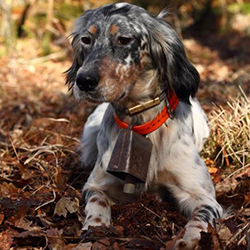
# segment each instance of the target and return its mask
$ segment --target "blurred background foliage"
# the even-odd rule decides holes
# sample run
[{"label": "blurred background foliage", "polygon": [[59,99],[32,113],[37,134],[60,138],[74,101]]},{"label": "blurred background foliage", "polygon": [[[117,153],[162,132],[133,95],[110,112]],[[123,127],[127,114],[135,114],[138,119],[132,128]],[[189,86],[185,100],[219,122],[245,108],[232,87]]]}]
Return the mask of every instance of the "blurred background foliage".
[{"label": "blurred background foliage", "polygon": [[[32,38],[39,46],[40,52],[40,56],[46,56],[52,53],[58,52],[58,48],[65,48],[67,55],[71,54],[69,42],[66,38],[72,29],[72,22],[89,8],[96,8],[105,4],[115,2],[110,0],[36,0],[0,0],[0,15],[0,42],[6,46],[1,47],[0,56],[14,54],[17,39],[21,39]],[[247,36],[250,34],[250,2],[246,0],[172,0],[130,0],[129,2],[143,7],[155,14],[159,13],[163,8],[168,7],[170,12],[169,20],[173,25],[181,36],[191,33],[201,35],[205,33],[212,33],[220,35],[236,30]]]}]

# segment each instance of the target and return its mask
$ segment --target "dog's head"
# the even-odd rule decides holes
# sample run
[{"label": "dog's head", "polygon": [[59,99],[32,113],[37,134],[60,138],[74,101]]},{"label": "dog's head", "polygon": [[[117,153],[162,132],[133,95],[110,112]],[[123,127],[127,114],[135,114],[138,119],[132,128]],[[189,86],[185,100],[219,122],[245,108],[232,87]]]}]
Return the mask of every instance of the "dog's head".
[{"label": "dog's head", "polygon": [[[155,95],[154,91],[159,86],[163,89],[172,88],[180,100],[189,102],[189,96],[194,96],[197,90],[199,82],[199,74],[187,59],[182,43],[173,29],[164,19],[164,11],[157,16],[153,16],[140,7],[125,3],[110,4],[97,9],[87,11],[78,19],[72,42],[75,57],[72,65],[67,72],[66,81],[73,89],[74,94],[77,99],[85,98],[93,102],[120,102],[139,91],[145,95]],[[141,94],[137,93],[137,97]]]}]

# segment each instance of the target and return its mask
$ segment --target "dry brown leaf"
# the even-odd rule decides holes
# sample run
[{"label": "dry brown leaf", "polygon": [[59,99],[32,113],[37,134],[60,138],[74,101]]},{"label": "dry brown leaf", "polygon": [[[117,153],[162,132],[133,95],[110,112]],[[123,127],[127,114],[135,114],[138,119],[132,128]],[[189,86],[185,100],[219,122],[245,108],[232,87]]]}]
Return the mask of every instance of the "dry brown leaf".
[{"label": "dry brown leaf", "polygon": [[214,183],[217,183],[221,181],[221,170],[215,167],[211,167],[213,166],[209,167],[208,166],[208,170],[212,178]]},{"label": "dry brown leaf", "polygon": [[238,182],[236,179],[226,179],[220,182],[215,185],[216,191],[218,195],[225,193],[227,193],[231,191],[231,190],[235,190],[236,186],[237,188]]},{"label": "dry brown leaf", "polygon": [[45,235],[43,231],[41,230],[37,230],[39,231],[26,231],[22,232],[15,236],[16,240],[17,238],[21,238],[24,239],[30,237],[28,236],[37,237],[45,237]]},{"label": "dry brown leaf", "polygon": [[0,249],[3,250],[9,250],[12,244],[13,244],[13,240],[14,236],[18,234],[18,232],[14,230],[10,229],[7,229],[9,230],[0,233]]},{"label": "dry brown leaf", "polygon": [[174,246],[178,240],[182,238],[185,232],[185,229],[183,229],[178,233],[179,234],[175,236],[172,240],[165,242],[166,249],[168,250],[172,250],[174,247]]},{"label": "dry brown leaf", "polygon": [[218,172],[218,168],[210,167],[209,166],[208,170],[210,174],[216,174]]},{"label": "dry brown leaf", "polygon": [[64,240],[62,236],[62,230],[58,230],[57,228],[51,228],[46,231],[49,243],[53,250],[60,250],[65,248],[65,244]]},{"label": "dry brown leaf", "polygon": [[250,192],[247,192],[244,196],[244,203],[246,204],[250,202]]},{"label": "dry brown leaf", "polygon": [[56,171],[55,180],[56,185],[59,190],[64,191],[67,187],[66,183],[65,182],[64,178],[62,174],[62,170],[61,167],[57,167]]},{"label": "dry brown leaf", "polygon": [[112,246],[113,248],[113,250],[126,250],[126,247],[123,245],[119,245],[119,243],[118,242],[114,242]]},{"label": "dry brown leaf", "polygon": [[106,238],[101,240],[100,240],[94,243],[92,247],[92,250],[108,250],[110,247],[110,241]]},{"label": "dry brown leaf", "polygon": [[88,243],[71,244],[67,245],[65,248],[65,250],[91,250],[92,246],[92,243],[90,242],[86,242]]},{"label": "dry brown leaf", "polygon": [[1,225],[4,219],[4,213],[2,211],[0,214],[0,225]]},{"label": "dry brown leaf", "polygon": [[27,219],[23,217],[19,218],[17,218],[14,216],[12,217],[8,219],[7,219],[5,223],[7,223],[9,225],[13,226],[17,228],[23,229],[29,231],[35,231],[40,230],[40,227],[36,226],[30,226],[32,225],[32,221],[28,221]]},{"label": "dry brown leaf", "polygon": [[62,197],[57,203],[55,207],[54,214],[55,215],[67,217],[67,213],[74,213],[78,211],[79,209],[79,201],[76,197],[73,201],[73,199],[69,197]]},{"label": "dry brown leaf", "polygon": [[3,197],[11,197],[13,194],[13,196],[18,193],[18,189],[11,183],[3,182],[0,186],[0,196]]},{"label": "dry brown leaf", "polygon": [[30,205],[29,203],[25,203],[20,206],[15,215],[5,220],[5,225],[9,225],[9,226],[21,229],[28,231],[39,231],[41,228],[38,226],[32,226],[33,222],[31,219],[31,221],[26,219],[25,217],[30,207]]},{"label": "dry brown leaf", "polygon": [[115,226],[114,228],[120,235],[124,235],[124,227],[117,225],[119,226]]},{"label": "dry brown leaf", "polygon": [[226,225],[222,224],[222,225],[218,232],[219,238],[224,241],[228,241],[232,236],[232,234],[228,227]]}]

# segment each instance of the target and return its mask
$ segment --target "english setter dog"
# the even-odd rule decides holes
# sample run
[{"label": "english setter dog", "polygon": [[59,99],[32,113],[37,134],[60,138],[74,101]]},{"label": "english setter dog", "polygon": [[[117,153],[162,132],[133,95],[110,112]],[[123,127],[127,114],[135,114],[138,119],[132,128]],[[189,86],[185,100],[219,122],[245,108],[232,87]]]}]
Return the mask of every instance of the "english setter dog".
[{"label": "english setter dog", "polygon": [[[164,187],[171,193],[179,208],[189,219],[185,227],[183,236],[175,243],[175,248],[191,249],[199,241],[201,231],[207,231],[209,223],[213,224],[214,220],[222,216],[223,210],[216,200],[214,187],[206,166],[199,154],[209,133],[206,116],[198,102],[194,97],[199,84],[199,74],[188,60],[182,43],[169,23],[165,21],[166,11],[162,11],[158,16],[153,16],[141,7],[125,3],[117,3],[86,11],[77,21],[72,42],[75,56],[72,65],[67,71],[66,82],[72,87],[74,96],[78,100],[83,99],[100,104],[86,122],[82,139],[82,158],[83,165],[93,164],[94,168],[83,188],[83,194],[86,201],[84,230],[91,226],[109,226],[111,222],[111,207],[114,202],[124,202],[130,199],[130,195],[123,192],[124,181],[110,174],[106,170],[120,129],[126,127],[133,121],[131,129],[149,138],[153,145],[146,182],[144,186],[145,190],[150,190]],[[129,110],[138,105],[143,109],[132,115]],[[154,103],[148,109],[145,103]],[[155,101],[158,96],[158,102]]]}]

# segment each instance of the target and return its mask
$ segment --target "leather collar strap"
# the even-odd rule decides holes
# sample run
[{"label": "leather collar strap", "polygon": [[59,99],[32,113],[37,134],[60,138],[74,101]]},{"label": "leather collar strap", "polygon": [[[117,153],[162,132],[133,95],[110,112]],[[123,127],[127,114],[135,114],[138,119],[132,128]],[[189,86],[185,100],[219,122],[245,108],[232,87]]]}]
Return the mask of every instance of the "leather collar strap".
[{"label": "leather collar strap", "polygon": [[[171,114],[176,108],[179,102],[179,101],[176,95],[171,90],[171,94],[170,98],[167,98],[166,96],[166,105],[160,113],[152,120],[141,125],[136,125],[131,128],[134,131],[142,135],[145,135],[150,133],[154,131],[160,127],[172,114]],[[117,124],[120,129],[127,129],[129,126],[130,125],[120,120],[116,114],[114,114],[114,117]]]}]

